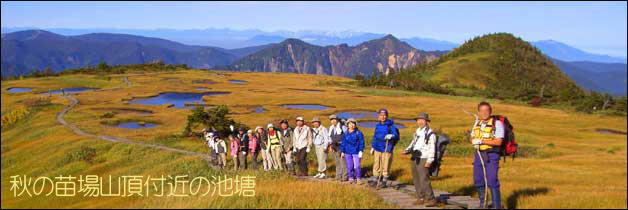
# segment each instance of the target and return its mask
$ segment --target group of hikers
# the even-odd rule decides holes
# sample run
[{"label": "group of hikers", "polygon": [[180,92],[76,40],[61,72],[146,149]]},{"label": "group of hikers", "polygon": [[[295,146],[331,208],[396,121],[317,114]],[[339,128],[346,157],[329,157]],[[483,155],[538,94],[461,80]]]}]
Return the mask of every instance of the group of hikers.
[{"label": "group of hikers", "polygon": [[[314,149],[318,166],[315,178],[322,179],[326,178],[328,154],[332,154],[335,160],[335,179],[340,182],[347,182],[360,185],[365,184],[361,170],[361,162],[365,148],[365,139],[356,119],[339,119],[337,115],[329,115],[330,127],[324,127],[319,117],[314,117],[310,122],[311,127],[307,125],[303,117],[296,117],[296,126],[291,128],[288,120],[282,120],[277,128],[272,122],[263,127],[259,126],[252,130],[230,126],[231,134],[227,136],[229,147],[220,134],[205,129],[203,132],[210,151],[210,161],[223,168],[227,167],[227,156],[232,157],[234,170],[247,169],[248,155],[254,170],[258,170],[258,157],[260,153],[264,171],[286,169],[290,174],[298,176],[308,176],[308,167],[307,156]],[[491,193],[493,208],[497,209],[501,207],[498,173],[502,144],[505,133],[505,124],[492,115],[492,107],[488,102],[481,102],[477,107],[478,112],[470,134],[470,141],[476,151],[473,167],[474,176],[474,184],[480,196],[480,204],[486,208],[488,189]],[[439,136],[430,127],[430,116],[426,113],[419,113],[415,118],[418,127],[413,134],[413,140],[400,154],[412,156],[411,170],[418,199],[415,204],[431,207],[436,206],[437,202],[431,184],[430,177],[434,172],[437,157],[442,157],[437,148]],[[374,158],[372,178],[378,188],[386,187],[389,180],[394,148],[401,137],[398,130],[386,109],[380,109],[377,113],[378,122],[373,135],[372,144],[369,152]]]}]

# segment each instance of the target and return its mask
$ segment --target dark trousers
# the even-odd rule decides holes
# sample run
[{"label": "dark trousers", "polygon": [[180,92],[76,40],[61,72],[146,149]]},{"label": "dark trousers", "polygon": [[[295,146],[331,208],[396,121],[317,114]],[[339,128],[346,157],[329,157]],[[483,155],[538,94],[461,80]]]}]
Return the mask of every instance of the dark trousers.
[{"label": "dark trousers", "polygon": [[416,194],[419,199],[431,200],[435,199],[429,176],[429,169],[425,167],[427,160],[422,158],[418,163],[415,161],[411,161],[412,165],[411,167],[413,178]]},{"label": "dark trousers", "polygon": [[346,159],[341,157],[342,152],[338,151],[335,151],[334,153],[335,157],[336,171],[336,177],[334,177],[338,180],[347,180],[348,178],[348,174],[347,163]]},{"label": "dark trousers", "polygon": [[299,167],[299,175],[302,176],[308,176],[308,169],[307,154],[306,149],[307,151],[307,147],[303,147],[305,148],[299,149],[297,150],[296,159],[297,159],[297,163]]},{"label": "dark trousers", "polygon": [[239,164],[241,169],[247,169],[247,158],[248,152],[247,155],[243,155],[242,152],[238,152],[241,154],[238,155],[239,159]]},{"label": "dark trousers", "polygon": [[259,151],[257,151],[251,154],[251,158],[252,166],[254,170],[257,170],[257,158],[259,154]]}]

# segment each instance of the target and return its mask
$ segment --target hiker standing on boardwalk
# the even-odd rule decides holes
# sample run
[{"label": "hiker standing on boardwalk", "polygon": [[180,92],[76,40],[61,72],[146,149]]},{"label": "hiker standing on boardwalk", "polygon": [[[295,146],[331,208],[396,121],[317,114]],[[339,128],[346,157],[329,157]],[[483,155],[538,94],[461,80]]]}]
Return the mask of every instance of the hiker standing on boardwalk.
[{"label": "hiker standing on boardwalk", "polygon": [[331,124],[329,130],[329,135],[332,142],[331,147],[334,153],[335,162],[336,170],[336,174],[335,179],[340,182],[348,181],[347,161],[342,157],[341,145],[343,140],[343,136],[347,133],[347,127],[338,121],[337,115],[334,114],[329,116]]},{"label": "hiker standing on boardwalk", "polygon": [[247,133],[246,132],[245,128],[241,127],[240,127],[235,135],[235,137],[239,142],[239,147],[238,152],[239,150],[238,158],[240,160],[233,160],[235,161],[239,161],[239,168],[243,169],[247,169],[247,162],[248,142],[249,142]]},{"label": "hiker standing on boardwalk", "polygon": [[257,158],[259,154],[260,149],[259,146],[259,142],[257,137],[254,131],[252,130],[248,130],[247,132],[248,146],[248,151],[250,154],[251,158],[252,166],[254,170],[257,170]]},{"label": "hiker standing on boardwalk", "polygon": [[215,133],[206,129],[205,131],[204,129],[205,135],[205,144],[208,145],[209,155],[209,161],[211,165],[216,165],[217,156],[215,152]]},{"label": "hiker standing on boardwalk", "polygon": [[288,120],[283,120],[280,122],[281,130],[282,148],[283,148],[285,160],[286,162],[286,166],[290,174],[295,175],[296,175],[292,155],[293,157],[293,130],[289,125]]},{"label": "hiker standing on boardwalk", "polygon": [[413,177],[416,194],[418,199],[415,205],[424,205],[427,207],[433,207],[437,205],[429,176],[430,172],[430,168],[435,158],[436,135],[429,126],[430,120],[428,114],[421,112],[415,119],[417,123],[418,127],[414,134],[413,140],[407,148],[403,152],[404,155],[411,154],[412,156],[411,168]]},{"label": "hiker standing on boardwalk", "polygon": [[227,149],[226,144],[222,138],[218,136],[216,137],[215,148],[215,152],[218,156],[218,162],[222,169],[225,169],[226,167],[227,159],[226,161],[227,155],[226,157]]},{"label": "hiker standing on boardwalk", "polygon": [[271,170],[272,166],[271,157],[269,152],[268,141],[268,137],[264,128],[260,126],[259,125],[256,129],[257,133],[256,132],[257,139],[259,143],[260,148],[260,152],[262,157],[263,166],[265,171],[267,171]]},{"label": "hiker standing on boardwalk", "polygon": [[387,187],[387,183],[389,179],[389,173],[392,160],[392,152],[396,143],[399,139],[399,134],[397,129],[394,125],[394,121],[388,118],[389,114],[387,109],[380,109],[378,112],[378,120],[373,137],[372,146],[370,154],[374,155],[373,174],[377,179],[378,187]]},{"label": "hiker standing on boardwalk", "polygon": [[312,143],[312,134],[311,130],[305,123],[303,117],[296,117],[296,128],[294,129],[293,144],[293,152],[296,156],[296,160],[299,167],[299,176],[308,176],[308,168],[307,155],[310,151],[310,147]]},{"label": "hiker standing on boardwalk", "polygon": [[282,139],[281,133],[277,130],[276,130],[274,126],[271,122],[267,127],[268,127],[267,135],[268,137],[268,141],[267,145],[269,146],[269,154],[270,152],[272,158],[271,162],[273,167],[275,170],[280,169],[278,170],[283,170],[283,165],[281,161],[283,151],[281,139]]},{"label": "hiker standing on boardwalk", "polygon": [[231,156],[234,167],[234,170],[238,170],[239,166],[239,160],[242,154],[240,152],[240,144],[239,140],[232,135],[229,135],[230,147],[230,156]]},{"label": "hiker standing on boardwalk", "polygon": [[352,184],[357,182],[357,184],[362,185],[363,183],[361,179],[361,168],[360,170],[361,160],[365,144],[363,133],[357,128],[357,121],[351,117],[348,121],[348,130],[342,139],[342,142],[340,147],[341,157],[345,159],[345,163],[347,167],[349,182]]},{"label": "hiker standing on boardwalk", "polygon": [[328,133],[327,128],[321,125],[320,117],[314,117],[312,121],[312,127],[313,143],[315,147],[317,157],[318,167],[318,171],[317,169],[318,174],[313,177],[321,179],[327,178],[325,173],[327,169],[326,161],[328,156],[327,153],[329,149],[329,145],[331,144],[331,140]]},{"label": "hiker standing on boardwalk", "polygon": [[498,178],[498,173],[500,156],[502,141],[505,135],[505,131],[504,124],[499,120],[497,120],[491,116],[492,112],[492,106],[487,102],[482,102],[477,105],[479,119],[474,125],[473,129],[471,132],[471,141],[474,147],[480,151],[476,152],[473,166],[474,170],[474,184],[477,189],[480,199],[481,206],[484,208],[486,196],[486,186],[490,188],[493,206],[496,210],[501,208],[501,201],[500,184]]}]

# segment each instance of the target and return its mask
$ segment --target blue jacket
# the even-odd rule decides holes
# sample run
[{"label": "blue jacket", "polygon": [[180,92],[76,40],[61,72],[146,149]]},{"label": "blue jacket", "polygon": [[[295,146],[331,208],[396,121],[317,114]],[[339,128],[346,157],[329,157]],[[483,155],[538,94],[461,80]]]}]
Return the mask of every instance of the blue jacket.
[{"label": "blue jacket", "polygon": [[392,153],[394,146],[399,139],[399,135],[392,119],[388,119],[382,124],[378,122],[373,136],[373,140],[372,147],[375,151],[382,152],[386,149],[386,141],[385,136],[388,134],[392,134],[395,136],[388,141],[388,146],[385,152]]},{"label": "blue jacket", "polygon": [[343,135],[342,142],[340,147],[340,151],[343,153],[353,155],[357,154],[361,151],[363,151],[365,146],[365,142],[363,134],[360,130],[357,129],[352,132],[346,131],[348,132]]}]

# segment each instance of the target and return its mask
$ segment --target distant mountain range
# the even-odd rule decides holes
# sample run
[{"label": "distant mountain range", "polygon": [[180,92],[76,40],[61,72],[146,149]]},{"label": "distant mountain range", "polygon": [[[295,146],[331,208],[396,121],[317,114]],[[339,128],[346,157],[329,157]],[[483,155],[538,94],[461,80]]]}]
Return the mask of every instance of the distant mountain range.
[{"label": "distant mountain range", "polygon": [[297,39],[288,39],[280,43],[271,45],[271,46],[237,60],[224,69],[237,70],[302,73],[315,74],[325,74],[339,76],[352,76],[357,74],[370,75],[376,70],[382,73],[387,73],[390,68],[394,69],[407,68],[422,62],[429,62],[435,59],[443,53],[441,52],[430,52],[418,50],[391,35],[385,37],[368,41],[352,47],[346,44],[325,46],[321,46],[313,45]]},{"label": "distant mountain range", "polygon": [[615,64],[592,62],[569,62],[553,59],[552,61],[565,73],[579,85],[585,89],[620,96],[627,96],[627,80],[628,76],[627,71],[627,65],[622,63],[613,63]]},{"label": "distant mountain range", "polygon": [[607,63],[622,63],[627,64],[627,58],[615,57],[606,55],[602,55],[590,53],[584,51],[556,41],[552,40],[544,40],[540,41],[532,42],[533,45],[541,50],[545,54],[553,58],[565,61],[589,61]]},{"label": "distant mountain range", "polygon": [[229,50],[223,48],[187,45],[163,39],[121,34],[98,33],[72,36],[65,36],[41,30],[29,30],[5,34],[2,34],[2,59],[1,64],[3,76],[18,75],[26,74],[34,70],[39,70],[49,67],[56,71],[87,66],[94,66],[103,61],[111,65],[119,65],[145,63],[159,60],[169,64],[186,64],[195,68],[208,68],[218,65],[227,65],[239,58],[259,50],[259,48],[253,47]]},{"label": "distant mountain range", "polygon": [[[127,29],[105,28],[81,29],[55,28],[44,29],[44,30],[59,34],[70,36],[97,33],[132,34],[137,36],[154,37],[174,41],[188,45],[203,46],[212,46],[227,49],[233,49],[278,43],[289,38],[294,38],[299,39],[311,44],[321,46],[347,44],[351,47],[361,43],[386,36],[385,34],[349,31],[315,31],[311,30],[295,31],[274,31],[270,32],[255,29],[237,30],[225,28],[193,29],[180,30],[170,29]],[[627,63],[626,57],[619,57],[590,53],[562,43],[552,40],[544,40],[542,41],[531,41],[532,44],[538,48],[545,54],[553,58],[568,61],[588,61],[610,63]],[[417,49],[428,51],[450,51],[461,44],[451,42],[433,39],[417,37],[410,38],[400,38],[400,40],[405,42]],[[38,29],[31,27],[10,28],[1,27],[2,34],[20,31]]]},{"label": "distant mountain range", "polygon": [[[103,61],[111,65],[146,63],[159,60],[171,64],[186,64],[195,68],[216,68],[253,71],[272,71],[323,74],[342,76],[352,76],[356,74],[370,74],[375,70],[385,73],[389,68],[397,69],[406,68],[421,62],[428,62],[446,53],[446,51],[436,51],[417,48],[411,45],[433,45],[431,49],[452,48],[455,44],[433,40],[416,38],[412,39],[398,39],[391,35],[381,36],[374,34],[353,35],[349,34],[333,35],[353,44],[330,44],[322,46],[298,39],[285,39],[281,36],[259,35],[246,40],[251,47],[231,49],[198,45],[189,45],[165,39],[124,34],[104,33],[95,33],[66,36],[42,30],[28,30],[2,34],[2,76],[20,75],[50,67],[55,71],[86,66],[94,66]],[[549,55],[554,63],[581,86],[587,89],[619,95],[626,95],[626,63],[605,63],[585,61],[571,62]],[[372,36],[376,38],[358,43],[358,40]]]}]

